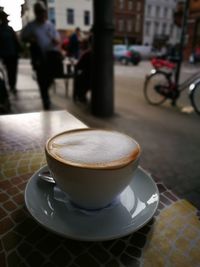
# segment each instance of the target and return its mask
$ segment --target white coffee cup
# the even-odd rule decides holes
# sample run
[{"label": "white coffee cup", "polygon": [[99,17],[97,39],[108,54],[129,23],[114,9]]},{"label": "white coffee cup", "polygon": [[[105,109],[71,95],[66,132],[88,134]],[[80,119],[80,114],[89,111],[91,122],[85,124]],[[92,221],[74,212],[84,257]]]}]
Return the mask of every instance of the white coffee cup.
[{"label": "white coffee cup", "polygon": [[138,166],[141,150],[139,144],[132,138],[122,133],[116,131],[99,129],[84,128],[63,132],[56,135],[51,138],[46,142],[45,151],[48,166],[56,182],[60,189],[67,193],[72,202],[83,208],[90,209],[99,209],[107,206],[126,188],[132,179],[134,172]]}]

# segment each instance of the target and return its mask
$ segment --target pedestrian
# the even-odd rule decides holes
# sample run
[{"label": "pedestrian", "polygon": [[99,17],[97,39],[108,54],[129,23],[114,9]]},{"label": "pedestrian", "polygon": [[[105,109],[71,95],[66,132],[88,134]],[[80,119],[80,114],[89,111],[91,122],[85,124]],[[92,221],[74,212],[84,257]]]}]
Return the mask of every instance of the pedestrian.
[{"label": "pedestrian", "polygon": [[76,59],[79,59],[80,53],[80,37],[81,31],[79,27],[77,27],[70,37],[69,39],[68,50],[68,56]]},{"label": "pedestrian", "polygon": [[82,48],[84,48],[84,50],[81,55],[79,60],[78,61],[75,66],[75,74],[74,87],[73,98],[75,102],[78,101],[82,103],[87,103],[87,92],[91,90],[92,78],[92,39],[89,37],[87,40],[83,41]]},{"label": "pedestrian", "polygon": [[47,18],[47,12],[45,4],[41,1],[35,3],[34,8],[35,19],[27,24],[22,30],[21,37],[22,41],[30,43],[30,49],[32,66],[36,73],[36,77],[40,92],[44,109],[49,110],[51,105],[49,93],[49,89],[53,81],[56,76],[62,76],[63,69],[62,60],[62,56],[60,52],[60,37],[54,26]]},{"label": "pedestrian", "polygon": [[16,87],[17,77],[18,61],[20,50],[20,44],[17,36],[15,32],[12,27],[8,25],[9,19],[8,21],[8,16],[5,12],[1,10],[0,13],[0,57],[4,66],[6,70],[9,87],[10,92],[16,95],[17,91]]},{"label": "pedestrian", "polygon": [[63,51],[65,56],[66,56],[68,48],[69,42],[69,38],[65,37],[62,42],[61,46],[62,50]]}]

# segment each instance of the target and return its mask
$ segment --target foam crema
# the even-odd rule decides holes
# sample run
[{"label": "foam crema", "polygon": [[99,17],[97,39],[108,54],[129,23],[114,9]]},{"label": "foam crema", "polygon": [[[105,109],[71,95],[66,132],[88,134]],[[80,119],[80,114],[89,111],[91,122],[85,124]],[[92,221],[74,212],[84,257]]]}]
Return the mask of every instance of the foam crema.
[{"label": "foam crema", "polygon": [[140,148],[137,142],[133,139],[125,134],[114,131],[103,130],[93,129],[81,129],[62,133],[57,135],[50,139],[47,143],[46,148],[49,154],[54,158],[64,163],[76,166],[93,168],[112,168],[121,167],[128,164],[137,158],[140,152]]}]

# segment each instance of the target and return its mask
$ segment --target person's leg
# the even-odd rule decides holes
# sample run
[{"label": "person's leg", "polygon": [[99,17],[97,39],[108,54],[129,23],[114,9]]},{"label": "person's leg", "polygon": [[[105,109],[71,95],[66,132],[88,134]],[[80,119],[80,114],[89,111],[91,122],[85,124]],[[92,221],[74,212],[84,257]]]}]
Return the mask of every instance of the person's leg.
[{"label": "person's leg", "polygon": [[73,101],[76,102],[78,97],[78,93],[77,90],[78,92],[79,82],[78,76],[76,73],[75,76],[73,80]]},{"label": "person's leg", "polygon": [[86,95],[90,88],[90,81],[88,76],[86,75],[84,74],[86,73],[82,73],[80,81],[80,88],[77,89],[79,89],[78,92],[78,97],[81,102],[85,102],[85,103],[87,102],[87,98]]},{"label": "person's leg", "polygon": [[17,63],[18,63],[16,58],[10,57],[5,59],[4,58],[3,62],[5,66],[7,74],[8,82],[10,91],[14,93],[16,93],[16,79],[17,67]]},{"label": "person's leg", "polygon": [[41,66],[37,68],[36,71],[37,80],[40,92],[43,105],[44,109],[46,110],[50,109],[50,100],[49,93],[48,91],[51,84],[51,82],[49,78],[47,72],[47,68],[46,70],[45,66]]},{"label": "person's leg", "polygon": [[12,91],[17,92],[16,86],[17,80],[18,63],[18,58],[16,57],[15,56],[12,60],[11,74],[10,81],[11,90],[14,90]]}]

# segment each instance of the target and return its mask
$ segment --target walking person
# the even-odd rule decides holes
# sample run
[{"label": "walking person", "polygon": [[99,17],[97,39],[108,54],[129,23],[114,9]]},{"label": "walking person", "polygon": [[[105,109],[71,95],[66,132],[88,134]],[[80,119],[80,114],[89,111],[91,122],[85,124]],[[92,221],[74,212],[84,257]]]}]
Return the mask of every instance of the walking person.
[{"label": "walking person", "polygon": [[39,87],[43,105],[44,110],[49,110],[51,105],[49,93],[49,89],[53,81],[56,72],[61,74],[62,70],[62,56],[60,52],[60,37],[54,26],[51,22],[47,20],[47,12],[45,4],[42,1],[35,3],[34,8],[35,19],[24,27],[21,34],[22,41],[30,43],[30,49],[32,65],[36,73],[37,82]]},{"label": "walking person", "polygon": [[77,27],[70,37],[69,39],[68,50],[68,56],[76,59],[79,59],[80,55],[80,37],[81,31],[79,27]]},{"label": "walking person", "polygon": [[9,20],[8,21],[8,16],[5,12],[1,10],[0,13],[0,57],[2,60],[2,62],[5,67],[7,75],[9,87],[11,93],[16,94],[17,92],[16,86],[17,78],[18,61],[20,49],[20,44],[16,34],[12,27],[11,28],[8,24]]},{"label": "walking person", "polygon": [[91,91],[92,79],[92,40],[93,39],[89,38],[83,42],[83,51],[78,61],[75,66],[75,71],[76,75],[75,76],[74,85],[73,100],[76,102],[87,103],[87,92]]}]

